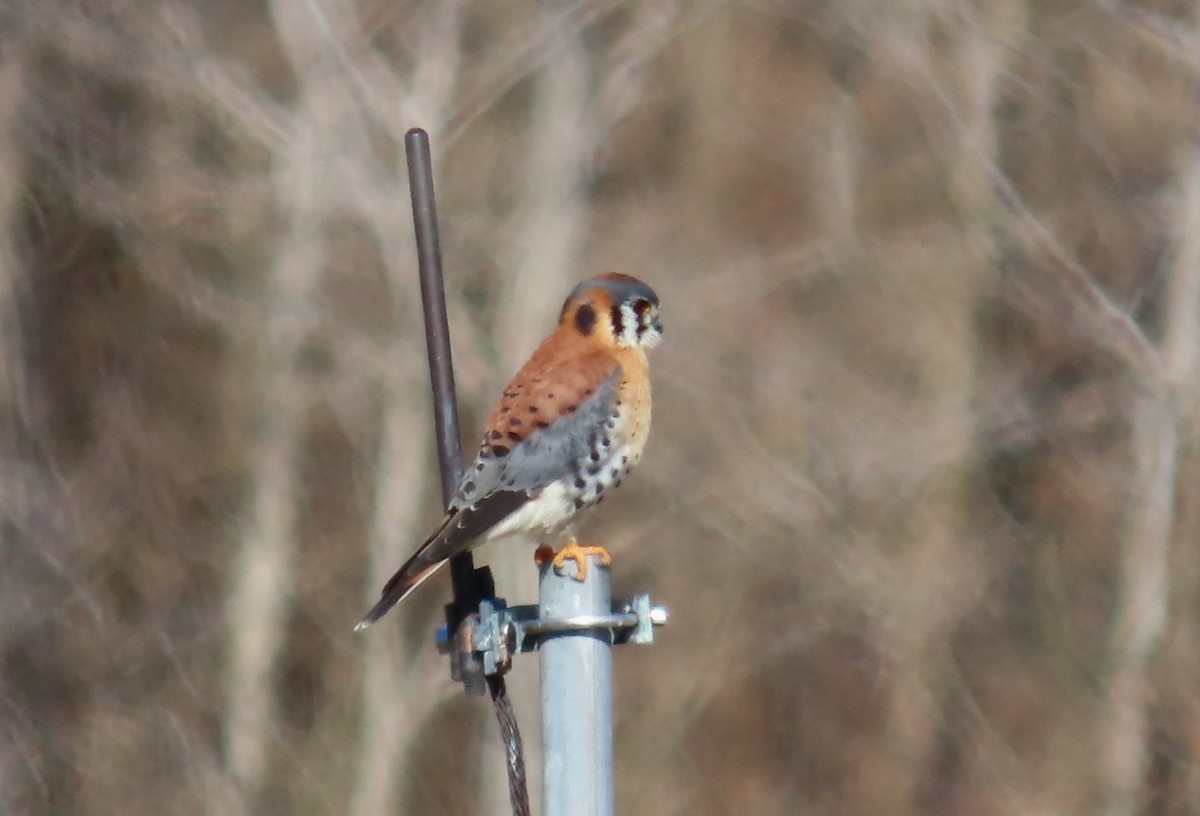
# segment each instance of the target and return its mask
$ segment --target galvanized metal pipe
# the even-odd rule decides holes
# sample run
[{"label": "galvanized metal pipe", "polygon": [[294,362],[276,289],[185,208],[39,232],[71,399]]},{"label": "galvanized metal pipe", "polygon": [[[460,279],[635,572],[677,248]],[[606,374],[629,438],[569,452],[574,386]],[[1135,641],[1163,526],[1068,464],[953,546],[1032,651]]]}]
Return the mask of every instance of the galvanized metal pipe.
[{"label": "galvanized metal pipe", "polygon": [[[545,634],[539,646],[542,698],[544,770],[543,783],[545,816],[612,816],[613,808],[612,630],[603,629],[583,629]],[[547,566],[542,569],[539,588],[539,615],[542,620],[611,615],[610,571],[590,556],[586,579],[582,583]]]}]

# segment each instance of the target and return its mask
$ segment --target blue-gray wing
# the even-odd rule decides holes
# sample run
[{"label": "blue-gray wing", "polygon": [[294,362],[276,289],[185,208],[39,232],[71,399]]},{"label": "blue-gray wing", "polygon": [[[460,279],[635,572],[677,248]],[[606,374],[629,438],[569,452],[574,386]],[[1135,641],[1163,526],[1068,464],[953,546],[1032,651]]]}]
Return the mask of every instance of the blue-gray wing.
[{"label": "blue-gray wing", "polygon": [[[584,388],[576,395],[569,392],[563,395],[561,380],[554,391],[541,388],[543,405],[537,406],[529,400],[515,400],[508,412],[499,416],[500,425],[512,421],[504,418],[513,415],[523,423],[497,438],[495,429],[490,429],[478,455],[463,480],[451,504],[452,509],[477,506],[490,495],[506,492],[520,492],[532,497],[549,484],[579,473],[595,450],[612,444],[620,368],[614,364],[613,369],[598,385]],[[556,415],[550,419],[543,419],[556,407]],[[539,408],[536,414],[529,411],[531,404]],[[544,394],[553,394],[551,401]]]},{"label": "blue-gray wing", "polygon": [[437,570],[450,557],[471,547],[472,542],[515,512],[547,486],[580,473],[595,454],[612,446],[621,369],[610,357],[591,355],[573,360],[560,371],[547,371],[544,376],[513,379],[490,418],[481,449],[461,482],[440,526],[386,584],[379,601],[357,626],[361,629],[369,626]]}]

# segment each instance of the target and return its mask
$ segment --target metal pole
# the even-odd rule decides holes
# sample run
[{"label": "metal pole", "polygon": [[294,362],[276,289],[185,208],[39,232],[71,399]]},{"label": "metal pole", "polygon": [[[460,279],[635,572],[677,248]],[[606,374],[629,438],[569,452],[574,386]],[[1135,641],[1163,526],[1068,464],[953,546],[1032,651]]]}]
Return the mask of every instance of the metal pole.
[{"label": "metal pole", "polygon": [[[462,457],[458,423],[457,402],[443,279],[429,136],[422,128],[413,128],[404,135],[418,260],[418,271],[425,326],[428,362],[434,399],[434,412],[443,499],[443,505],[447,507],[462,475]],[[463,617],[478,608],[481,594],[471,553],[465,552],[452,556],[449,563],[454,597],[447,623],[450,631],[456,631]],[[479,661],[459,652],[452,660],[452,674],[463,682],[467,694],[479,695],[485,692],[485,681]]]},{"label": "metal pole", "polygon": [[461,476],[462,458],[458,424],[456,393],[442,270],[429,140],[428,134],[423,129],[415,128],[406,132],[405,139],[418,261],[419,284],[425,321],[427,354],[434,400],[434,415],[444,504],[448,504],[456,489]]},{"label": "metal pole", "polygon": [[[593,629],[549,634],[539,643],[543,725],[543,783],[545,816],[613,816],[612,629]],[[612,615],[609,569],[589,556],[586,580],[581,583],[568,574],[558,575],[553,568],[542,567],[539,588],[539,617],[544,620]]]}]

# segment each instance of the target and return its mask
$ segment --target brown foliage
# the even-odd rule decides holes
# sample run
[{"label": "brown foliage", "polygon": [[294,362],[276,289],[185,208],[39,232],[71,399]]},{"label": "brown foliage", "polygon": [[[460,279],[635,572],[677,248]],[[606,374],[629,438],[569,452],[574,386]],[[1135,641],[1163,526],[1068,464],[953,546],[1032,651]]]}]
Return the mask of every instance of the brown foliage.
[{"label": "brown foliage", "polygon": [[[433,132],[464,426],[476,429],[501,383],[550,326],[571,283],[609,268],[647,279],[661,294],[668,338],[654,356],[656,420],[645,464],[589,530],[615,550],[618,591],[650,591],[673,612],[658,644],[617,654],[617,800],[620,813],[1194,813],[1200,768],[1196,404],[1200,381],[1200,32],[1195,4],[974,2],[619,3],[54,0],[0,12],[0,466],[0,661],[0,810],[16,813],[257,813],[504,812],[494,730],[484,702],[460,700],[428,638],[446,584],[434,581],[380,631],[350,633],[381,581],[438,516],[401,135],[416,124]],[[531,601],[529,552],[485,552],[511,602]],[[536,714],[525,691],[525,732],[536,743]],[[529,657],[514,684],[530,687]]]}]

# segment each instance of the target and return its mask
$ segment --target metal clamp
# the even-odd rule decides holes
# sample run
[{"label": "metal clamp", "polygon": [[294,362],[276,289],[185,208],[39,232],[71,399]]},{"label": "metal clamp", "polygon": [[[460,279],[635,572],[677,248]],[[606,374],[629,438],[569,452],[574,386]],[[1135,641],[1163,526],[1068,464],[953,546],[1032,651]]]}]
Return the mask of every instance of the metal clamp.
[{"label": "metal clamp", "polygon": [[478,612],[467,615],[453,636],[445,624],[438,628],[436,637],[439,653],[446,654],[458,651],[476,654],[481,658],[485,675],[504,673],[510,668],[513,654],[535,651],[544,639],[561,634],[609,631],[614,645],[629,643],[643,645],[653,643],[653,628],[668,623],[669,614],[665,607],[652,605],[649,595],[643,594],[626,601],[614,602],[612,612],[607,615],[577,615],[560,618],[539,618],[537,605],[526,605],[508,608],[503,599],[491,598],[482,601]]}]

